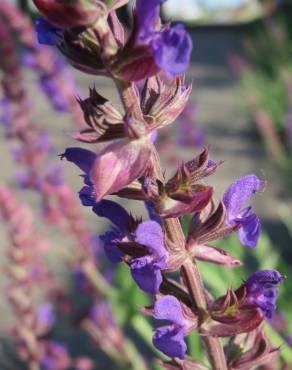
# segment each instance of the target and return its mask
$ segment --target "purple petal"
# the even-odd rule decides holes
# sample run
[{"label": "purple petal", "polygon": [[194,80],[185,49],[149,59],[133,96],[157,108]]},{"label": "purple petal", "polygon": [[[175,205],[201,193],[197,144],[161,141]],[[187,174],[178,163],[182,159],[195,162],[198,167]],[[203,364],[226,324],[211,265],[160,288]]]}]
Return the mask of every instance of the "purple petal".
[{"label": "purple petal", "polygon": [[136,230],[136,241],[150,249],[155,255],[160,256],[164,256],[167,254],[166,250],[164,246],[164,239],[163,232],[161,226],[157,222],[153,221],[146,221],[141,223]]},{"label": "purple petal", "polygon": [[166,295],[158,300],[155,304],[154,307],[154,317],[157,319],[170,321],[183,327],[185,324],[185,319],[183,315],[182,307],[178,299],[173,296],[169,295]]},{"label": "purple petal", "polygon": [[250,276],[244,284],[246,288],[247,292],[247,298],[251,304],[256,304],[260,308],[268,319],[271,319],[274,312],[276,308],[276,304],[278,293],[277,285],[283,282],[283,278],[279,272],[275,270],[262,270],[256,272]]},{"label": "purple petal", "polygon": [[124,236],[124,235],[117,230],[112,230],[107,232],[99,238],[103,241],[105,253],[108,259],[114,264],[121,262],[124,255],[117,246],[117,242],[121,241]]},{"label": "purple petal", "polygon": [[61,30],[60,28],[56,27],[49,22],[49,21],[42,17],[38,17],[35,24],[38,40],[40,44],[50,45],[54,45],[57,43]]},{"label": "purple petal", "polygon": [[259,217],[255,214],[250,214],[249,216],[242,218],[237,219],[236,222],[240,223],[242,226],[239,231],[239,238],[241,243],[246,246],[251,248],[255,248],[256,246],[261,233],[261,226]]},{"label": "purple petal", "polygon": [[94,206],[96,203],[96,197],[94,187],[93,185],[89,185],[82,187],[82,188],[79,192],[79,197],[81,201],[83,206]]},{"label": "purple petal", "polygon": [[254,175],[248,175],[235,181],[227,190],[224,195],[223,200],[225,206],[227,210],[229,221],[235,218],[238,216],[241,209],[246,202],[255,194],[262,189],[265,183],[256,176]]},{"label": "purple petal", "polygon": [[267,283],[276,285],[283,282],[283,276],[276,270],[260,270],[255,272],[246,280],[245,284],[249,287],[250,287],[254,284],[265,284]]},{"label": "purple petal", "polygon": [[158,20],[159,15],[160,11],[160,5],[167,0],[137,0],[136,5],[139,40],[145,40],[155,32],[155,27]]},{"label": "purple petal", "polygon": [[192,41],[190,37],[186,31],[183,25],[179,24],[159,34],[152,40],[151,45],[156,63],[170,78],[183,74],[185,72],[189,65],[192,49]]},{"label": "purple petal", "polygon": [[177,357],[181,359],[185,357],[187,349],[186,344],[184,340],[184,333],[182,328],[178,328],[174,326],[165,326],[157,329],[153,337],[153,343],[155,347],[165,354],[170,357]]},{"label": "purple petal", "polygon": [[63,154],[60,155],[61,159],[66,158],[68,161],[73,163],[81,169],[86,174],[90,172],[97,156],[94,152],[82,148],[74,147],[72,148],[67,148]]},{"label": "purple petal", "polygon": [[156,264],[149,256],[133,259],[130,264],[132,277],[140,288],[148,293],[152,294],[156,294],[159,292],[159,288],[162,282],[162,277],[160,269]]},{"label": "purple petal", "polygon": [[129,232],[130,221],[131,221],[130,217],[128,213],[122,206],[115,202],[108,200],[102,200],[94,205],[93,210],[93,212],[99,216],[99,217],[103,217],[108,219],[120,230],[125,233]]}]

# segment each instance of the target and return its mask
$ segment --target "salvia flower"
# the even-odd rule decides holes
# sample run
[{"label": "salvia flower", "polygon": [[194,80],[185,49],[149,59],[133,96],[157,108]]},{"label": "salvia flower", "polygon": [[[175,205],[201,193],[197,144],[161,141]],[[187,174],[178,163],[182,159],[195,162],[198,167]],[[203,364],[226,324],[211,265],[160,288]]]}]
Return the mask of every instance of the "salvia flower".
[{"label": "salvia flower", "polygon": [[276,303],[278,295],[278,290],[277,285],[283,282],[283,277],[278,271],[274,270],[261,270],[252,274],[246,281],[244,285],[246,289],[248,300],[251,303],[257,305],[268,319],[271,319],[274,312],[276,308]]},{"label": "salvia flower", "polygon": [[153,0],[149,1],[137,0],[137,26],[138,43],[149,45],[152,50],[153,55],[156,65],[166,73],[168,77],[172,78],[185,72],[189,64],[192,47],[192,42],[190,37],[186,32],[184,26],[180,24],[163,30],[158,30],[160,6],[165,0]]},{"label": "salvia flower", "polygon": [[153,337],[153,342],[154,346],[165,354],[170,357],[177,357],[182,359],[186,356],[187,346],[184,338],[186,334],[187,326],[187,322],[184,316],[182,307],[180,303],[176,297],[169,295],[167,295],[157,300],[154,306],[154,318],[161,320],[166,320],[172,323],[158,328],[157,328]]},{"label": "salvia flower", "polygon": [[233,289],[228,289],[226,295],[217,299],[209,308],[209,312],[212,319],[207,318],[200,327],[201,333],[216,336],[228,336],[251,332],[260,326],[265,318],[271,319],[272,315],[276,308],[276,302],[278,294],[277,285],[283,282],[283,278],[277,270],[259,270],[251,275],[235,292]]},{"label": "salvia flower", "polygon": [[260,221],[257,215],[252,212],[252,206],[242,209],[245,203],[250,200],[250,198],[258,192],[263,189],[265,183],[256,176],[254,175],[247,175],[237,180],[228,188],[223,197],[223,201],[227,211],[227,222],[231,225],[237,224],[241,226],[239,230],[239,238],[242,244],[248,247],[254,248],[257,244],[261,231]]},{"label": "salvia flower", "polygon": [[94,205],[93,210],[98,216],[107,218],[112,222],[114,226],[111,230],[104,234],[101,238],[104,242],[105,252],[110,260],[114,263],[121,262],[128,255],[127,263],[129,264],[133,278],[140,288],[148,293],[155,294],[157,293],[162,282],[162,276],[161,271],[167,268],[168,253],[165,248],[164,243],[164,235],[161,227],[156,221],[146,221],[139,224],[129,215],[125,209],[116,203],[108,200],[104,200]]},{"label": "salvia flower", "polygon": [[166,0],[149,0],[151,1],[138,0],[136,3],[136,10],[134,13],[134,25],[131,36],[121,52],[117,61],[114,73],[124,80],[137,81],[153,76],[162,70],[168,78],[173,78],[184,73],[189,65],[192,48],[192,40],[181,23],[172,27],[168,26],[162,27],[159,15],[161,4]]},{"label": "salvia flower", "polygon": [[156,64],[165,72],[168,77],[173,78],[184,73],[188,67],[191,55],[192,47],[192,42],[190,36],[186,32],[184,27],[182,24],[178,24],[162,32],[154,38],[150,43],[153,53]]},{"label": "salvia flower", "polygon": [[147,255],[139,258],[135,258],[131,260],[130,264],[132,276],[141,289],[152,294],[157,293],[162,282],[162,277],[161,270],[166,269],[167,265],[168,254],[166,250],[165,251],[163,232],[161,227],[156,221],[145,221],[139,225],[135,232],[135,241],[147,248],[149,252]]}]

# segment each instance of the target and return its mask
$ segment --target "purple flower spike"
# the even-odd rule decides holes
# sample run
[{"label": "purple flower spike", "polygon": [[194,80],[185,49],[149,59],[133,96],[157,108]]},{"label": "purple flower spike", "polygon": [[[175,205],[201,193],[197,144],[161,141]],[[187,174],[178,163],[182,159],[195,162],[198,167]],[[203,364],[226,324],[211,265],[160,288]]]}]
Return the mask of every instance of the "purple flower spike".
[{"label": "purple flower spike", "polygon": [[151,294],[157,294],[162,281],[161,269],[167,269],[167,264],[168,254],[164,246],[164,238],[161,226],[156,221],[146,221],[139,225],[136,231],[136,242],[146,247],[150,253],[145,256],[131,260],[130,264],[132,276],[133,278],[141,289]]},{"label": "purple flower spike", "polygon": [[262,310],[265,316],[270,320],[276,308],[276,304],[278,293],[277,285],[283,283],[283,277],[278,271],[274,270],[261,270],[252,274],[247,280],[244,285],[245,285],[247,293],[247,298],[251,304],[255,304]]},{"label": "purple flower spike", "polygon": [[187,325],[183,313],[182,307],[179,301],[174,296],[168,295],[160,299],[155,303],[154,310],[154,318],[161,320],[166,320],[171,322],[171,324],[157,328],[153,337],[153,343],[155,347],[165,354],[170,357],[177,357],[181,359],[185,357],[187,349],[185,341],[184,342],[185,330]]},{"label": "purple flower spike", "polygon": [[237,180],[228,188],[224,195],[223,200],[227,213],[227,221],[229,225],[233,225],[237,224],[241,225],[239,232],[239,238],[242,244],[248,247],[254,248],[257,244],[261,231],[260,221],[257,215],[252,212],[252,206],[242,209],[244,205],[251,197],[262,189],[265,183],[256,176],[254,175],[248,175]]}]

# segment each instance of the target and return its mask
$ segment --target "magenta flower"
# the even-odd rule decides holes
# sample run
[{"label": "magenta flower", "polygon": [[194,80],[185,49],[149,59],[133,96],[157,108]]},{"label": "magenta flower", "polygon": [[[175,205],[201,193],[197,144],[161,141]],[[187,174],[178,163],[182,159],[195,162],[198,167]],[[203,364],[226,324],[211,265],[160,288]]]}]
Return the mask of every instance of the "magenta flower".
[{"label": "magenta flower", "polygon": [[186,356],[187,346],[184,339],[187,328],[187,322],[183,314],[183,310],[181,305],[177,298],[171,295],[167,295],[157,301],[154,306],[154,318],[161,320],[166,320],[172,323],[158,328],[157,328],[153,337],[153,343],[155,347],[165,354],[170,357],[177,357],[182,359]]},{"label": "magenta flower", "polygon": [[230,226],[238,224],[242,226],[239,230],[239,238],[242,244],[248,247],[254,248],[257,244],[261,231],[261,227],[259,217],[254,213],[252,213],[252,206],[242,209],[244,205],[251,197],[262,189],[263,189],[265,183],[256,176],[254,175],[248,175],[235,181],[227,190],[224,195],[223,200],[227,213],[227,221]]},{"label": "magenta flower", "polygon": [[165,248],[163,232],[161,227],[156,221],[147,221],[140,223],[137,227],[137,222],[127,213],[125,209],[118,204],[108,200],[104,200],[94,205],[93,210],[98,216],[107,218],[113,223],[114,227],[109,231],[101,236],[107,257],[114,263],[121,262],[127,255],[131,257],[127,261],[130,267],[132,276],[135,281],[141,289],[149,293],[153,294],[157,293],[162,282],[162,276],[161,271],[167,268],[168,253]]},{"label": "magenta flower", "polygon": [[244,285],[246,289],[247,294],[247,298],[250,303],[257,305],[268,319],[271,319],[274,312],[276,308],[276,303],[278,295],[278,290],[277,285],[283,283],[283,277],[278,271],[274,270],[261,270],[252,274],[246,281]]}]

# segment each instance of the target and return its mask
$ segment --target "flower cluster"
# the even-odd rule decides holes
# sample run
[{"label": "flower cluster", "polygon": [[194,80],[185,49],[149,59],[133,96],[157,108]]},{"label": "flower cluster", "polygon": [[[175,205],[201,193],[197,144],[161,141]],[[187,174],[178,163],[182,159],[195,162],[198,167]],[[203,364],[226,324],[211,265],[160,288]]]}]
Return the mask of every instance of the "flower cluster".
[{"label": "flower cluster", "polygon": [[[276,355],[278,351],[270,346],[259,328],[265,318],[270,318],[276,306],[277,286],[283,279],[279,271],[269,270],[259,271],[253,274],[236,290],[228,289],[226,295],[216,299],[206,292],[196,260],[232,268],[238,268],[242,263],[228,252],[210,244],[234,232],[238,233],[241,244],[251,248],[256,247],[261,231],[259,219],[250,206],[244,207],[251,197],[263,189],[265,183],[255,175],[244,176],[231,184],[217,204],[214,197],[214,186],[205,184],[205,179],[217,171],[222,163],[211,160],[207,149],[189,161],[180,163],[177,170],[171,178],[167,180],[154,144],[156,131],[172,123],[185,108],[193,86],[186,84],[183,74],[188,67],[192,46],[191,39],[182,25],[162,24],[159,15],[163,0],[137,1],[133,13],[133,27],[128,31],[119,20],[116,10],[128,1],[102,1],[78,0],[69,4],[65,1],[35,0],[35,4],[46,18],[38,21],[37,26],[40,41],[56,45],[74,67],[88,73],[108,76],[116,83],[124,109],[123,113],[92,88],[87,99],[79,101],[87,125],[72,137],[90,146],[91,150],[78,147],[67,148],[61,156],[76,165],[82,172],[84,185],[80,191],[80,197],[83,204],[91,207],[95,215],[109,219],[113,227],[101,237],[107,257],[114,263],[125,263],[129,268],[133,279],[141,289],[153,295],[154,304],[144,310],[158,320],[167,320],[167,324],[157,328],[153,337],[154,346],[172,359],[163,363],[167,369],[204,368],[202,364],[186,357],[187,349],[185,338],[191,331],[196,330],[204,342],[212,367],[222,370],[229,368],[251,368],[268,360],[271,354]],[[236,357],[229,357],[229,351],[224,352],[220,338],[253,333],[257,333],[250,342],[257,348],[263,344],[266,352],[251,353],[251,349],[243,346],[240,352],[236,352]],[[144,202],[149,213],[151,220],[136,218],[116,202],[104,198],[111,195]],[[187,232],[183,233],[180,217],[191,216]],[[175,282],[172,276],[181,276]],[[235,342],[230,339],[229,348]]]}]

